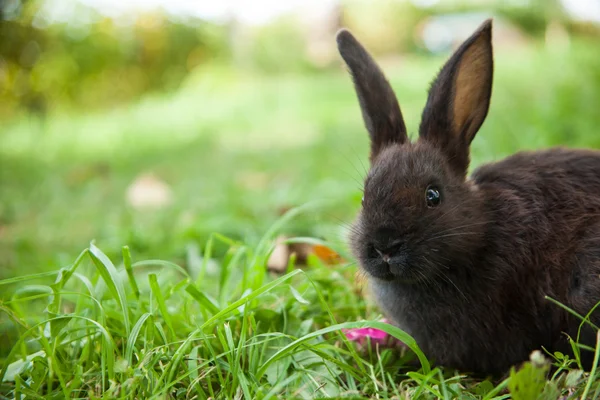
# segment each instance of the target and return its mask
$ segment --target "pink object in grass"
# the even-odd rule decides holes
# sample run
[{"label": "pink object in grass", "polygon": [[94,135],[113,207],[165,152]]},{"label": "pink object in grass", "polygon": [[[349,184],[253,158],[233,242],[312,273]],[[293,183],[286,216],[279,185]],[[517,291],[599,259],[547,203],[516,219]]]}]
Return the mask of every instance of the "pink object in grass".
[{"label": "pink object in grass", "polygon": [[[346,336],[349,340],[358,342],[362,345],[369,337],[372,344],[384,344],[388,342],[389,335],[385,332],[381,330],[373,328],[354,328],[352,329],[344,329],[343,331]],[[385,319],[380,322],[389,323]]]}]

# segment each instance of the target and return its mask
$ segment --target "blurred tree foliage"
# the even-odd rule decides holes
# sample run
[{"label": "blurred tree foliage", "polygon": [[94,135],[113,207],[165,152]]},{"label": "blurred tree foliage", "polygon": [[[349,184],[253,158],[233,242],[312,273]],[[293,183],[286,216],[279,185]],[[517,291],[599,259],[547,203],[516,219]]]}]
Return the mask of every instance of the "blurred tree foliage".
[{"label": "blurred tree foliage", "polygon": [[[341,0],[331,15],[320,20],[310,19],[302,24],[295,15],[286,15],[261,27],[246,27],[233,20],[225,24],[217,24],[190,18],[176,18],[158,11],[124,18],[110,18],[79,2],[72,0],[0,0],[0,119],[12,118],[22,110],[41,115],[56,109],[75,106],[84,109],[110,106],[130,101],[149,91],[171,90],[177,87],[191,70],[214,59],[224,59],[241,68],[252,67],[266,73],[292,72],[304,73],[329,66],[340,66],[333,37],[340,26],[349,27],[373,53],[397,53],[423,50],[418,38],[418,31],[427,17],[476,11],[493,12],[511,21],[523,31],[535,36],[542,36],[550,23],[557,22],[571,31],[599,34],[597,28],[575,26],[568,18],[559,0],[528,0],[523,2],[500,0],[450,0],[427,2],[384,0],[374,3],[369,1]],[[71,8],[68,17],[56,19],[57,8]]]},{"label": "blurred tree foliage", "polygon": [[307,72],[315,69],[307,59],[305,50],[307,45],[306,36],[299,27],[297,22],[292,16],[285,16],[261,28],[252,33],[252,40],[248,42],[247,51],[249,59],[252,66],[260,70],[270,73],[289,72]]},{"label": "blurred tree foliage", "polygon": [[374,53],[385,53],[389,52],[400,53],[414,51],[419,49],[415,40],[415,30],[425,17],[436,14],[435,7],[428,8],[418,7],[411,1],[403,1],[385,0],[378,3],[378,7],[373,7],[372,3],[348,1],[344,3],[343,24],[361,37],[362,42]]},{"label": "blurred tree foliage", "polygon": [[208,60],[223,55],[226,50],[224,27],[197,20],[176,20],[159,12],[142,14],[129,23],[124,24],[99,14],[94,10],[77,3],[77,16],[85,15],[84,21],[55,22],[47,23],[45,15],[44,1],[31,0],[0,0],[0,105],[0,118],[12,117],[20,108],[43,115],[50,109],[75,105],[87,108],[102,106],[109,106],[133,99],[146,91],[171,89],[179,84],[190,70]]}]

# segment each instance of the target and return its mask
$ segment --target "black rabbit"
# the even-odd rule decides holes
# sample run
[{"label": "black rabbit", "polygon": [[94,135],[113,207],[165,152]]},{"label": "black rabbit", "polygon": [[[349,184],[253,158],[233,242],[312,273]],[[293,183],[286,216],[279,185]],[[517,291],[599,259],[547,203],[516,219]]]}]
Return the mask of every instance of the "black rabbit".
[{"label": "black rabbit", "polygon": [[[394,92],[371,56],[346,29],[336,35],[339,50],[352,75],[366,127],[371,139],[371,167],[365,180],[363,203],[350,237],[351,247],[369,281],[373,293],[384,313],[396,324],[414,337],[427,356],[439,365],[480,373],[505,373],[511,366],[527,359],[534,349],[571,353],[567,335],[577,338],[581,321],[545,298],[550,296],[584,316],[600,301],[600,152],[557,148],[536,152],[520,152],[496,163],[481,166],[468,179],[469,146],[487,115],[491,96],[493,61],[491,37],[492,21],[487,19],[456,51],[441,70],[431,87],[420,125],[418,141],[410,142]],[[595,348],[597,331],[585,324],[579,342]],[[581,356],[585,366],[590,367],[593,352],[582,350]],[[600,313],[593,311],[590,321],[600,325]]]}]

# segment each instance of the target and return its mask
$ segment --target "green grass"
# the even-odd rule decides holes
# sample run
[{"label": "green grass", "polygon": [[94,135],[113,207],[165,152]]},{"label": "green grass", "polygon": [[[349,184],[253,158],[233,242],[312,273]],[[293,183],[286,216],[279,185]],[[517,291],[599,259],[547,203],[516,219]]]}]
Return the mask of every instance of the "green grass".
[{"label": "green grass", "polygon": [[[534,363],[507,381],[481,380],[434,368],[408,366],[414,351],[354,346],[339,332],[340,327],[376,325],[381,315],[361,294],[353,262],[332,267],[311,256],[305,269],[290,267],[283,277],[267,274],[264,264],[278,234],[322,240],[351,260],[344,247],[346,229],[360,201],[360,182],[366,169],[367,141],[349,77],[342,71],[310,76],[259,76],[214,66],[199,70],[177,94],[147,98],[131,106],[101,113],[53,115],[43,122],[24,118],[1,128],[0,165],[0,332],[0,363],[5,378],[0,393],[38,398],[313,398],[317,397],[428,398],[500,398],[533,399],[543,392],[544,398],[598,396],[597,373],[583,374],[558,355],[555,364],[564,366],[546,379],[546,366]],[[497,64],[491,114],[472,146],[473,165],[499,158],[516,151],[560,144],[600,148],[600,57],[578,41],[570,50],[525,49],[496,52]],[[387,67],[411,132],[416,131],[428,84],[441,59],[408,58]],[[149,169],[169,183],[176,197],[173,205],[155,212],[136,210],[126,205],[125,190],[136,175]],[[389,332],[410,344],[410,337],[388,326]],[[281,209],[293,208],[283,218]]]},{"label": "green grass", "polygon": [[[333,268],[310,256],[306,269],[290,268],[290,272],[280,277],[266,276],[264,266],[276,225],[254,249],[219,235],[211,236],[230,247],[220,269],[211,272],[202,261],[190,272],[171,262],[152,260],[133,263],[129,248],[123,247],[123,262],[116,265],[93,243],[69,266],[53,273],[55,283],[44,285],[28,283],[40,278],[40,274],[3,280],[0,285],[22,284],[0,307],[17,327],[18,339],[1,364],[2,392],[17,398],[246,398],[250,399],[347,397],[352,398],[416,398],[507,399],[507,387],[514,399],[556,398],[562,393],[578,398],[584,393],[598,397],[600,385],[588,375],[557,353],[555,364],[560,367],[547,382],[548,361],[535,361],[505,380],[477,380],[464,375],[432,368],[412,338],[397,328],[377,321],[377,313],[356,296],[357,286],[353,281],[354,269],[349,265]],[[339,330],[368,326],[382,329],[406,344],[408,348],[368,346],[357,347]],[[282,220],[309,212],[313,207],[291,210]]]}]

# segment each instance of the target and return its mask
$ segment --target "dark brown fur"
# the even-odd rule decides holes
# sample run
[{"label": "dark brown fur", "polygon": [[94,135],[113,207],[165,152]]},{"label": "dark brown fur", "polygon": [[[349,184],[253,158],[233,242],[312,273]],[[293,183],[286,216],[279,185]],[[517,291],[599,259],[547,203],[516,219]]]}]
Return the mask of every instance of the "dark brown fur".
[{"label": "dark brown fur", "polygon": [[[600,152],[558,148],[535,152],[521,152],[496,163],[481,166],[466,180],[469,161],[469,145],[487,115],[493,74],[491,23],[488,19],[450,58],[433,84],[421,122],[419,139],[413,143],[409,142],[396,98],[380,70],[366,51],[347,30],[338,34],[339,49],[351,72],[371,139],[371,168],[365,181],[363,207],[356,220],[351,238],[353,251],[367,275],[379,305],[391,320],[414,337],[425,353],[440,365],[481,373],[505,373],[509,367],[527,359],[532,351],[543,347],[551,351],[571,352],[565,333],[576,339],[580,321],[544,298],[548,295],[584,315],[600,300]],[[425,202],[425,191],[431,185],[441,192],[441,202],[437,207]],[[595,331],[584,325],[580,342],[595,347]],[[582,351],[582,359],[588,367],[593,353]],[[593,312],[591,322],[600,325],[600,313]]]}]

